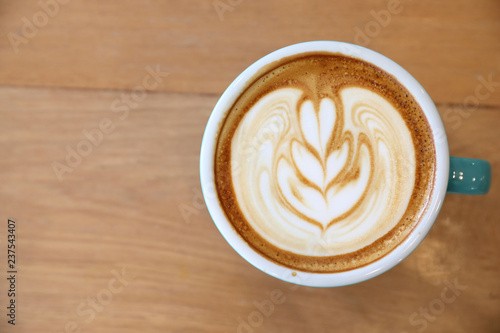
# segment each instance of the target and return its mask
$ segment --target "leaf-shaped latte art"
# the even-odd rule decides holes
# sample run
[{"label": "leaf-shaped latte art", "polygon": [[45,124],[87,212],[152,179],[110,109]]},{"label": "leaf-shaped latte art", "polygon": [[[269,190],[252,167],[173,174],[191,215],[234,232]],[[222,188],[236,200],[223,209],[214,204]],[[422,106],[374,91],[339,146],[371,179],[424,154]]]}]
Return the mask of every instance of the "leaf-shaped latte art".
[{"label": "leaf-shaped latte art", "polygon": [[[278,163],[277,174],[276,178],[281,179],[279,174],[287,174],[287,182],[278,181],[278,187],[286,204],[298,215],[310,222],[318,225],[325,229],[331,224],[338,220],[340,216],[353,208],[362,198],[370,182],[371,170],[371,161],[369,143],[365,143],[349,154],[349,141],[345,142],[340,149],[328,150],[328,142],[332,138],[336,117],[336,110],[332,100],[326,98],[321,101],[318,112],[312,108],[312,102],[307,101],[303,103],[299,111],[301,132],[307,144],[303,145],[295,139],[291,143],[291,152],[292,162],[291,166],[285,158]],[[346,178],[338,184],[330,184],[330,182],[341,170],[345,170]],[[297,179],[292,182],[290,168]],[[294,185],[293,190],[290,190],[291,184],[297,184],[300,180],[301,185]],[[347,160],[351,154],[351,161]]]},{"label": "leaf-shaped latte art", "polygon": [[[280,88],[266,95],[256,102],[240,122],[232,140],[231,149],[233,186],[242,212],[253,228],[269,242],[281,248],[307,255],[333,255],[355,251],[371,243],[392,228],[403,214],[413,189],[414,169],[406,166],[414,164],[414,149],[412,139],[399,112],[385,99],[368,89],[352,87],[341,90],[337,98],[324,97],[315,101],[298,88]],[[243,154],[251,150],[251,155]]]}]

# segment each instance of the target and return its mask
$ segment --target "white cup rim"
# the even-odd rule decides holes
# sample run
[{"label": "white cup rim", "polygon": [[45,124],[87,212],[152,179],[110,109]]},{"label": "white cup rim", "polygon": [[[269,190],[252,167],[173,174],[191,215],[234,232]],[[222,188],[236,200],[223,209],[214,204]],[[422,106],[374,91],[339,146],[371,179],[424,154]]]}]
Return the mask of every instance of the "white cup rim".
[{"label": "white cup rim", "polygon": [[[213,110],[206,127],[202,142],[200,157],[200,177],[204,198],[213,221],[223,236],[236,252],[254,266],[268,274],[282,280],[301,285],[319,287],[330,287],[343,286],[357,283],[370,279],[383,273],[395,266],[403,260],[422,242],[434,223],[442,206],[446,192],[449,170],[449,155],[448,144],[442,120],[434,103],[428,94],[416,79],[402,67],[390,59],[372,50],[356,45],[342,42],[330,41],[313,41],[288,46],[271,53],[258,60],[239,75],[223,93]],[[292,269],[275,263],[264,257],[247,244],[234,228],[226,216],[221,207],[215,192],[214,169],[215,142],[221,122],[224,116],[248,82],[261,68],[275,61],[288,56],[315,51],[324,52],[339,53],[366,61],[382,69],[395,77],[415,98],[425,113],[433,133],[436,151],[436,170],[434,186],[426,213],[418,223],[415,228],[405,240],[385,256],[365,266],[347,271],[335,273],[310,273]]]}]

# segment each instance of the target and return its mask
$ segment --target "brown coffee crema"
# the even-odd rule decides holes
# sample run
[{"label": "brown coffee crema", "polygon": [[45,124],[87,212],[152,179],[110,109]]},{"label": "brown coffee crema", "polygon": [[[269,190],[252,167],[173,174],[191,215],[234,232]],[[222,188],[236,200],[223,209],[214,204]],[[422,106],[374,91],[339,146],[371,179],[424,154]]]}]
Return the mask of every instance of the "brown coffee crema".
[{"label": "brown coffee crema", "polygon": [[280,265],[306,272],[328,273],[345,271],[364,266],[386,255],[405,239],[425,214],[432,191],[436,168],[435,148],[430,127],[424,113],[412,95],[393,77],[379,68],[362,60],[331,53],[315,52],[288,57],[270,64],[253,77],[228,111],[220,126],[215,153],[215,179],[220,205],[237,233],[258,253]]}]

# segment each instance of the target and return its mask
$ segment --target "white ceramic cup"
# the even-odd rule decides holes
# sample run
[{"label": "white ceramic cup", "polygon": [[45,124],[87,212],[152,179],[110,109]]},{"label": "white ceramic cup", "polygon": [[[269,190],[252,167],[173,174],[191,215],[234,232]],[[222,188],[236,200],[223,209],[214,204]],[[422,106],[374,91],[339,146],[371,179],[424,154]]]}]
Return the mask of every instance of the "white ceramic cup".
[{"label": "white ceramic cup", "polygon": [[[278,50],[262,58],[249,67],[235,79],[223,94],[216,105],[209,119],[203,138],[200,159],[200,174],[203,193],[208,209],[215,224],[225,239],[243,258],[256,267],[266,273],[282,280],[301,285],[320,287],[328,287],[343,286],[361,282],[367,280],[385,272],[404,260],[421,242],[430,230],[438,215],[447,191],[450,159],[447,140],[442,121],[433,101],[416,79],[395,62],[380,54],[366,48],[351,44],[331,41],[316,41],[292,45]],[[431,127],[435,144],[437,165],[433,191],[425,214],[407,238],[385,256],[365,266],[347,271],[335,273],[309,273],[296,270],[279,265],[263,256],[250,247],[232,226],[221,207],[215,190],[214,169],[214,160],[217,134],[221,122],[250,79],[262,68],[275,61],[285,57],[312,51],[317,51],[338,53],[360,59],[373,64],[392,75],[412,94],[423,110]]]}]

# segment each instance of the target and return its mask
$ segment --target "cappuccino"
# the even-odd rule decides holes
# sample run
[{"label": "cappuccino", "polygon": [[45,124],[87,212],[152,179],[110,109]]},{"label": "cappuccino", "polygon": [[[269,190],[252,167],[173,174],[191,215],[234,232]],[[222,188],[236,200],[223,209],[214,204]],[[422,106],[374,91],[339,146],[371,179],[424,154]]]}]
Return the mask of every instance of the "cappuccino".
[{"label": "cappuccino", "polygon": [[435,148],[430,127],[423,111],[410,93],[393,77],[379,68],[364,61],[339,54],[315,52],[284,58],[267,66],[253,78],[228,110],[218,132],[214,164],[216,188],[221,207],[237,233],[257,252],[280,265],[306,272],[332,273],[354,269],[368,264],[386,255],[406,238],[424,214],[432,191],[436,168]]}]

